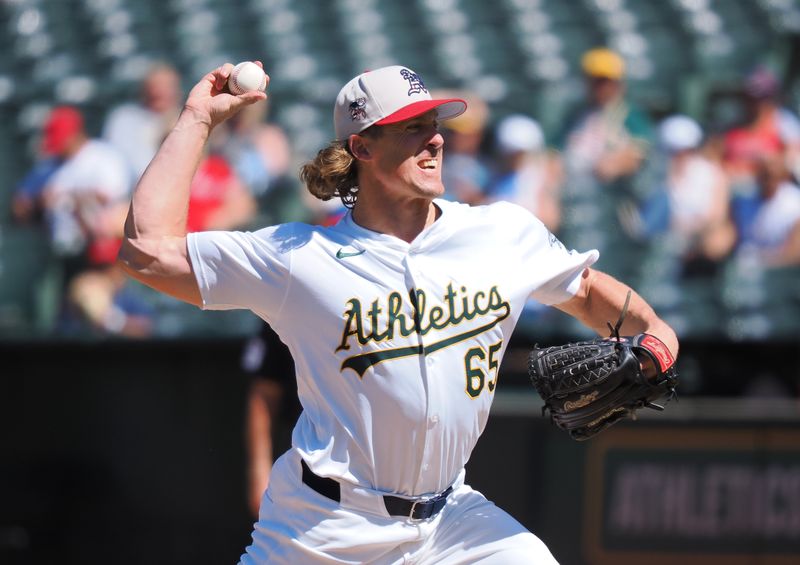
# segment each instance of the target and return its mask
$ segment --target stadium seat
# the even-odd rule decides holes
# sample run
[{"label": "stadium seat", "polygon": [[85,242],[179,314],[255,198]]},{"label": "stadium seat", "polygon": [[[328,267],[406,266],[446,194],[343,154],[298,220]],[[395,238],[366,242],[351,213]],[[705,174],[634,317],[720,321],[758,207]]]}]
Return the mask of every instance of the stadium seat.
[{"label": "stadium seat", "polygon": [[45,299],[43,294],[49,290],[57,290],[50,287],[54,272],[50,257],[48,241],[43,231],[37,227],[7,227],[0,230],[0,334],[18,336],[32,333],[46,324]]},{"label": "stadium seat", "polygon": [[[329,0],[21,0],[0,3],[0,94],[7,92],[0,115],[0,231],[6,233],[12,187],[30,165],[41,111],[59,102],[76,102],[87,111],[91,132],[98,132],[108,106],[137,95],[140,76],[148,61],[164,57],[178,66],[187,86],[217,61],[261,58],[273,76],[271,118],[288,129],[299,162],[310,156],[331,137],[330,102],[343,81],[360,72],[388,62],[410,65],[424,76],[431,87],[471,88],[485,94],[492,105],[492,122],[511,112],[523,112],[539,120],[550,143],[561,132],[573,106],[584,98],[580,62],[584,51],[603,44],[630,49],[629,94],[644,108],[659,114],[676,109],[693,115],[718,130],[738,119],[741,108],[732,92],[743,72],[766,56],[785,66],[790,56],[786,34],[798,32],[791,22],[800,22],[798,3],[761,0],[496,0]],[[796,310],[775,307],[771,323],[748,305],[748,287],[725,281],[726,303],[706,307],[704,298],[688,306],[643,275],[644,267],[610,252],[621,240],[613,211],[599,207],[591,185],[579,181],[566,187],[564,238],[574,247],[600,247],[609,268],[619,273],[634,274],[677,322],[694,328],[693,314],[709,321],[718,305],[735,329],[749,319],[755,328],[779,328]],[[36,306],[27,297],[10,317],[26,324]],[[4,296],[19,296],[24,286],[6,287]],[[20,263],[21,273],[33,272],[35,265]],[[4,258],[14,250],[0,243],[0,253]],[[16,77],[10,89],[1,77]],[[774,306],[768,302],[759,307],[766,313]],[[638,247],[627,256],[638,256]]]}]

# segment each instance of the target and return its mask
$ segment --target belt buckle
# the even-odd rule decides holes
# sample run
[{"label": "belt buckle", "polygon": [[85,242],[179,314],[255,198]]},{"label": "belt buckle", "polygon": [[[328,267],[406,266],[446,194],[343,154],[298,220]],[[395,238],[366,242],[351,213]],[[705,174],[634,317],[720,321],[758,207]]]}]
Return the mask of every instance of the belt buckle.
[{"label": "belt buckle", "polygon": [[418,521],[428,519],[426,518],[414,518],[416,508],[418,504],[423,504],[429,502],[430,499],[418,499],[413,502],[409,516],[410,520]]}]

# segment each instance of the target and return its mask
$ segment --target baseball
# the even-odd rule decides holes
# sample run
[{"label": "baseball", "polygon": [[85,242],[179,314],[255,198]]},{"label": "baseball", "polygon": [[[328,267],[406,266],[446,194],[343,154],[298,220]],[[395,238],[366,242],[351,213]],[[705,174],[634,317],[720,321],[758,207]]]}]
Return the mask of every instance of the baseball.
[{"label": "baseball", "polygon": [[261,67],[252,61],[238,63],[232,71],[227,82],[228,90],[236,96],[248,91],[265,91],[267,84],[267,78],[265,73]]}]

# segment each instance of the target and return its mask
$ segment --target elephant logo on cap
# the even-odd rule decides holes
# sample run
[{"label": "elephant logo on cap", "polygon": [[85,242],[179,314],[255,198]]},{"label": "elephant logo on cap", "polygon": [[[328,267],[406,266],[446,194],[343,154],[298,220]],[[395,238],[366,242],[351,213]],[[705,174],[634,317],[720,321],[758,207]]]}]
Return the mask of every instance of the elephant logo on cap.
[{"label": "elephant logo on cap", "polygon": [[352,120],[354,121],[366,118],[366,98],[360,97],[354,101],[349,104],[349,112]]}]

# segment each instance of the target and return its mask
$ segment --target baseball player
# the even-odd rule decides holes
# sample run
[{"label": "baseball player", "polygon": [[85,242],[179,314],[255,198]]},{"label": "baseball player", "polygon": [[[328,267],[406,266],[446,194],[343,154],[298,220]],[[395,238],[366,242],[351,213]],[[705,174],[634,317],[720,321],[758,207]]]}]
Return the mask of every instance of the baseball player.
[{"label": "baseball player", "polygon": [[[240,562],[247,564],[280,563],[553,564],[555,558],[536,536],[465,483],[464,466],[486,423],[498,381],[498,370],[512,330],[529,296],[571,314],[599,332],[606,332],[606,321],[617,319],[629,287],[591,268],[599,253],[568,251],[532,214],[506,202],[478,208],[440,199],[443,140],[437,123],[461,114],[467,105],[460,99],[432,99],[421,77],[405,66],[389,66],[357,76],[343,87],[333,107],[336,139],[303,168],[301,175],[312,194],[323,199],[340,197],[351,210],[332,228],[288,223],[250,233],[228,232],[185,233],[186,206],[191,178],[211,129],[246,105],[264,100],[263,92],[228,95],[224,85],[233,65],[227,64],[206,75],[190,92],[183,113],[134,191],[120,262],[131,276],[159,290],[205,309],[248,308],[268,322],[288,346],[294,359],[302,413],[293,432],[292,448],[275,463],[250,544]],[[622,331],[654,333],[677,354],[675,334],[635,292]]]}]

